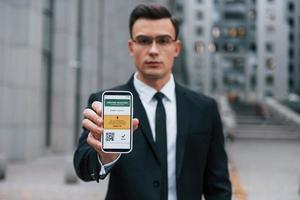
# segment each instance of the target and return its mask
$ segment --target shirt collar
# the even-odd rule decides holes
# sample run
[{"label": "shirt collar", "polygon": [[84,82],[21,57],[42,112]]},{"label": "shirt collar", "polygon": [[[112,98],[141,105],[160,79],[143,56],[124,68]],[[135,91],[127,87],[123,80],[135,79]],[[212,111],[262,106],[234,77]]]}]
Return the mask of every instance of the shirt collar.
[{"label": "shirt collar", "polygon": [[[138,93],[140,97],[141,98],[145,99],[145,100],[148,104],[153,98],[153,97],[157,91],[152,87],[137,79],[137,76],[138,72],[135,72],[134,77],[134,81],[133,79],[134,86]],[[164,85],[160,91],[162,93],[165,95],[167,100],[170,101],[174,101],[175,99],[175,83],[173,75],[171,74],[169,81]]]}]

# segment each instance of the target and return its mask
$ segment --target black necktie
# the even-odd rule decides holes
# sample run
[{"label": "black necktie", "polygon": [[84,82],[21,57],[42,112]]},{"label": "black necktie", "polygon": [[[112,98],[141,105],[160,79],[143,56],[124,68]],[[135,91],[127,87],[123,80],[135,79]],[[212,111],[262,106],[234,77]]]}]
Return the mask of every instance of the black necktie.
[{"label": "black necktie", "polygon": [[163,200],[167,200],[168,198],[168,183],[167,154],[167,148],[166,127],[166,114],[164,106],[162,102],[163,97],[164,99],[164,94],[158,92],[153,96],[156,98],[157,102],[155,121],[156,142],[157,149],[160,157],[162,170],[161,191],[161,199]]}]

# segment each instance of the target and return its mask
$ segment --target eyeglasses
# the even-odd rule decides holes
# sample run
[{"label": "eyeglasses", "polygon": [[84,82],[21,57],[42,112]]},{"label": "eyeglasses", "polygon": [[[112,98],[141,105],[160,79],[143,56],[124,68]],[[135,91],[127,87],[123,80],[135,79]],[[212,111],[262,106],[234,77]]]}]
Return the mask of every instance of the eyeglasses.
[{"label": "eyeglasses", "polygon": [[139,36],[138,36],[134,39],[132,39],[134,42],[141,46],[148,47],[152,45],[154,40],[157,46],[165,47],[171,44],[171,43],[176,41],[177,40],[173,40],[170,36],[166,35],[164,35],[158,36],[154,38],[149,36],[141,35]]}]

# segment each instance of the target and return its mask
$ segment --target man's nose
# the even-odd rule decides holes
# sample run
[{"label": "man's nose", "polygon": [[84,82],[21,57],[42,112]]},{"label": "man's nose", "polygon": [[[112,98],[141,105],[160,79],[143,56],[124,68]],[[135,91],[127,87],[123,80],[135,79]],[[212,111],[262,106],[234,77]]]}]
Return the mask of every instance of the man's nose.
[{"label": "man's nose", "polygon": [[157,55],[159,52],[159,50],[155,40],[154,40],[151,45],[149,51],[150,54],[153,55]]}]

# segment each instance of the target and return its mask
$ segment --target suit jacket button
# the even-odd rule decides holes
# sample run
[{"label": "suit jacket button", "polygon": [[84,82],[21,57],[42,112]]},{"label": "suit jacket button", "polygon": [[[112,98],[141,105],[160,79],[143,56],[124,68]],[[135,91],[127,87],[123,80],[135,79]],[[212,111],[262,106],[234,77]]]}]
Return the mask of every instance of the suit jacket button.
[{"label": "suit jacket button", "polygon": [[160,182],[156,180],[157,181],[153,181],[153,187],[158,188],[160,186]]}]

